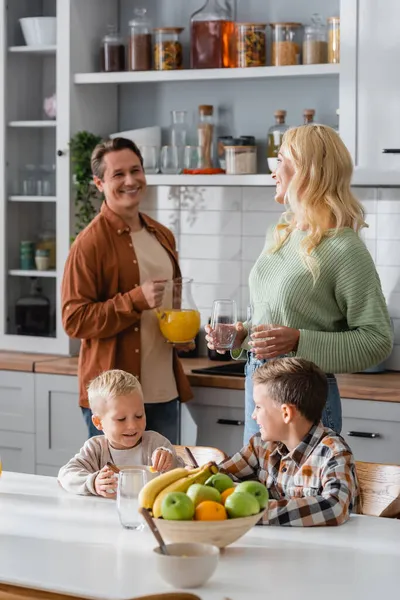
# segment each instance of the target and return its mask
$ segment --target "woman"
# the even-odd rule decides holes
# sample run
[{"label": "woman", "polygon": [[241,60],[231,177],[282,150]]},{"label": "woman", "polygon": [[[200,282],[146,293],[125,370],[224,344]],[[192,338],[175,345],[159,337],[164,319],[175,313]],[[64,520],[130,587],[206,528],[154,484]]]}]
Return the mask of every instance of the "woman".
[{"label": "woman", "polygon": [[[235,347],[249,350],[246,368],[246,409],[244,443],[259,430],[251,417],[254,408],[252,378],[254,371],[267,360],[282,355],[295,355],[313,361],[328,374],[329,392],[323,419],[323,424],[340,434],[342,421],[340,395],[334,373],[348,373],[361,371],[382,361],[390,354],[392,346],[392,332],[386,304],[373,260],[359,236],[360,228],[365,227],[363,207],[351,192],[352,164],[349,152],[335,131],[323,125],[307,125],[288,130],[284,135],[276,169],[272,176],[276,182],[276,202],[286,205],[287,209],[275,230],[273,242],[269,242],[251,271],[249,281],[251,302],[257,305],[268,304],[272,322],[258,321],[255,314],[256,331],[250,338],[246,329],[238,323]],[[209,347],[213,347],[212,331],[207,327],[207,340]]]}]

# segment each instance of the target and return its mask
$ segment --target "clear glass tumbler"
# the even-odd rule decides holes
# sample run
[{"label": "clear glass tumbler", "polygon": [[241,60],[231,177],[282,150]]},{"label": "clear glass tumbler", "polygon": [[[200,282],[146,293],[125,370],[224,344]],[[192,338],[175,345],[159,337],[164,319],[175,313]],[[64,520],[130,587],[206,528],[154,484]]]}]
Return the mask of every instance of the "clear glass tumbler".
[{"label": "clear glass tumbler", "polygon": [[121,470],[118,476],[117,503],[117,508],[121,524],[124,528],[134,530],[140,530],[144,528],[144,522],[138,511],[139,507],[138,497],[140,491],[147,482],[147,477],[146,472],[143,468],[137,467],[127,468]]},{"label": "clear glass tumbler", "polygon": [[143,167],[146,174],[157,174],[159,170],[159,147],[155,146],[140,146],[140,151],[142,155],[143,161]]},{"label": "clear glass tumbler", "polygon": [[[273,328],[271,305],[267,302],[252,302],[247,308],[247,320],[246,322],[250,337],[254,333],[262,331],[266,331]],[[270,339],[266,333],[265,338],[261,338],[259,341],[263,342]]]},{"label": "clear glass tumbler", "polygon": [[216,300],[213,304],[213,308],[211,322],[211,327],[213,330],[213,343],[216,350],[228,350],[232,348],[236,335],[237,309],[236,302],[233,300]]},{"label": "clear glass tumbler", "polygon": [[188,170],[198,169],[202,169],[204,165],[203,154],[203,148],[200,146],[186,146],[184,150],[184,168]]},{"label": "clear glass tumbler", "polygon": [[174,146],[163,146],[161,150],[161,155],[160,159],[161,165],[161,172],[164,174],[177,174],[180,172],[179,161],[179,154],[178,147]]}]

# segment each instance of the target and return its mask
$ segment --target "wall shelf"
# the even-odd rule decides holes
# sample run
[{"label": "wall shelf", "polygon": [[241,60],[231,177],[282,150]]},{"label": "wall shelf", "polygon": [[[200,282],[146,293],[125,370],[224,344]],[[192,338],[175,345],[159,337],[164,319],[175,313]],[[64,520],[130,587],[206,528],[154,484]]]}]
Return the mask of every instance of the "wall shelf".
[{"label": "wall shelf", "polygon": [[9,46],[8,51],[12,53],[23,54],[46,55],[56,54],[56,45],[32,46],[21,45],[19,46]]},{"label": "wall shelf", "polygon": [[240,80],[297,77],[315,77],[338,76],[340,72],[340,64],[321,64],[319,65],[308,65],[273,67],[241,68],[233,69],[209,69],[197,70],[193,69],[170,71],[113,72],[107,73],[100,72],[92,73],[77,73],[74,77],[75,84],[118,84],[141,83],[152,83],[184,81]]},{"label": "wall shelf", "polygon": [[23,120],[19,121],[10,121],[8,124],[9,127],[22,128],[56,128],[57,124],[55,120]]},{"label": "wall shelf", "polygon": [[36,270],[25,270],[13,269],[8,271],[8,275],[12,276],[21,277],[37,277],[54,278],[57,276],[57,272],[53,270],[42,271]]},{"label": "wall shelf", "polygon": [[271,175],[266,174],[244,175],[179,175],[168,175],[161,174],[157,175],[149,175],[146,177],[148,186],[231,186],[275,186],[275,183]]},{"label": "wall shelf", "polygon": [[12,195],[14,196],[9,196],[9,201],[14,202],[56,202],[57,200],[56,196],[26,196]]}]

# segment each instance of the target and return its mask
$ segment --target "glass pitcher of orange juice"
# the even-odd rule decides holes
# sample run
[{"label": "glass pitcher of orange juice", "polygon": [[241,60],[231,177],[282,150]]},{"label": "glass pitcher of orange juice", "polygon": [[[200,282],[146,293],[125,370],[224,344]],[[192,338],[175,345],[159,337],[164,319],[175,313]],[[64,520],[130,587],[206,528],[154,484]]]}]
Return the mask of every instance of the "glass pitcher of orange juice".
[{"label": "glass pitcher of orange juice", "polygon": [[191,289],[193,280],[188,278],[177,278],[166,283],[164,297],[162,306],[157,309],[157,314],[161,333],[165,337],[168,342],[176,344],[186,344],[193,341],[200,329],[200,314],[194,302]]}]

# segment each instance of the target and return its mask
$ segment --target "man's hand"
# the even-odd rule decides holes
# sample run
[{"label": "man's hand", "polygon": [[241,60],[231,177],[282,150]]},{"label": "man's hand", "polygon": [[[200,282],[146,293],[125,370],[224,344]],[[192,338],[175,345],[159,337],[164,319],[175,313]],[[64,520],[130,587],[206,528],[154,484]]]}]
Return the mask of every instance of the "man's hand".
[{"label": "man's hand", "polygon": [[116,498],[116,492],[118,483],[116,477],[114,473],[109,467],[105,466],[98,474],[95,479],[94,485],[95,489],[97,495],[112,499]]},{"label": "man's hand", "polygon": [[141,287],[144,297],[148,304],[150,309],[156,308],[161,306],[163,300],[165,288],[166,280],[150,280],[143,283]]},{"label": "man's hand", "polygon": [[162,448],[158,448],[153,452],[152,459],[152,465],[154,470],[158,472],[162,472],[170,470],[172,468],[174,460],[173,461],[173,456],[171,452]]}]

